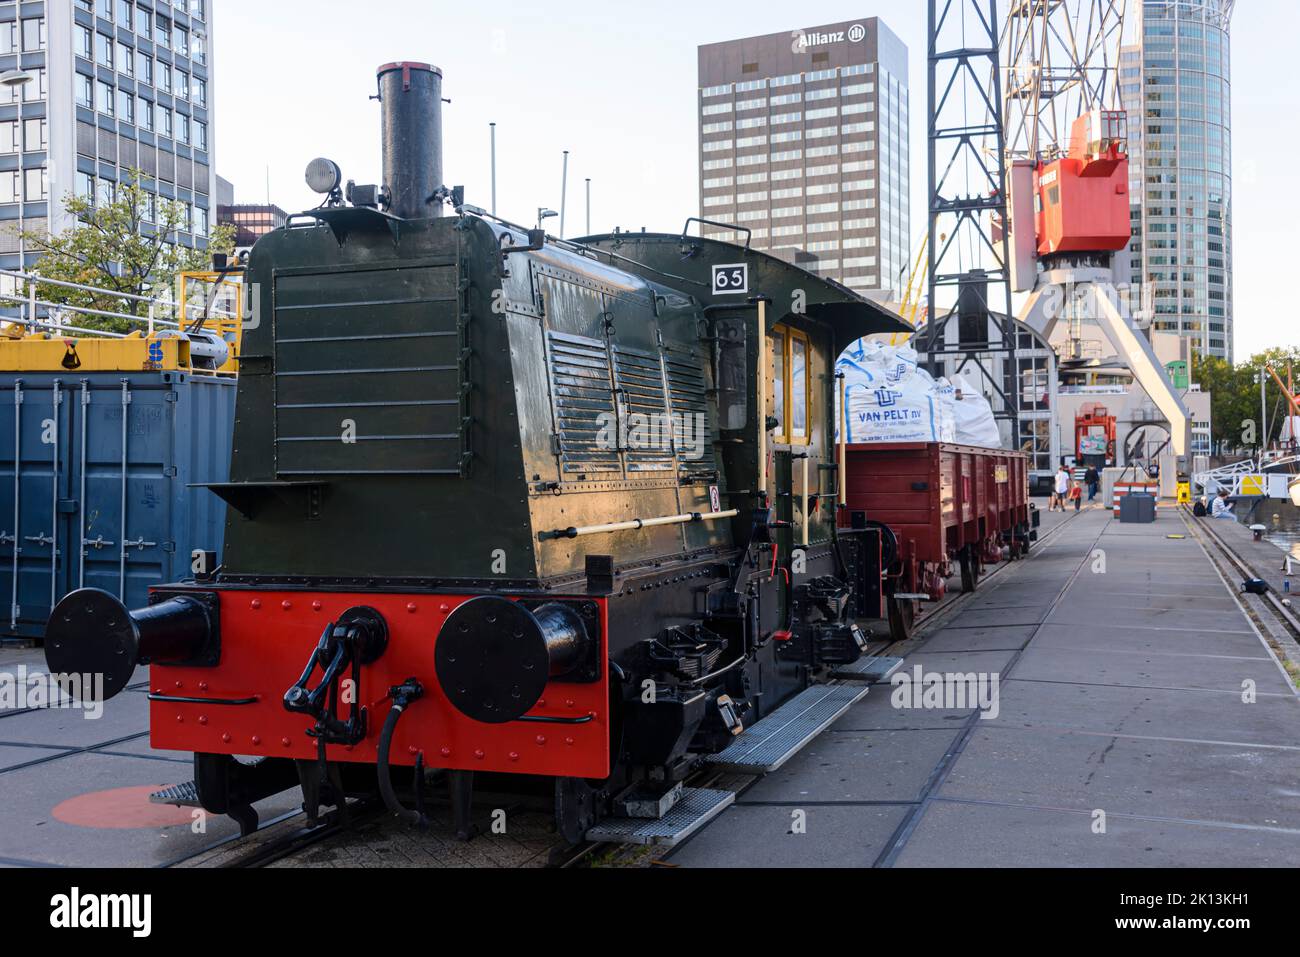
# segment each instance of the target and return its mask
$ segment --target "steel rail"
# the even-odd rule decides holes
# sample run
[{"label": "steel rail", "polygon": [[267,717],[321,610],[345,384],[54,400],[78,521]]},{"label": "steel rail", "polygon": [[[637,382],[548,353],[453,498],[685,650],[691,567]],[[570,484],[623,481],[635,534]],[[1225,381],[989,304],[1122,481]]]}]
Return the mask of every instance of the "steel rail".
[{"label": "steel rail", "polygon": [[[1256,572],[1252,569],[1235,553],[1230,545],[1208,524],[1198,524],[1188,519],[1188,507],[1182,506],[1181,512],[1184,522],[1194,534],[1204,535],[1214,544],[1232,568],[1249,580],[1257,577]],[[1271,610],[1292,633],[1293,637],[1300,641],[1300,622],[1282,602],[1271,589],[1266,595],[1260,596],[1269,605]]]}]

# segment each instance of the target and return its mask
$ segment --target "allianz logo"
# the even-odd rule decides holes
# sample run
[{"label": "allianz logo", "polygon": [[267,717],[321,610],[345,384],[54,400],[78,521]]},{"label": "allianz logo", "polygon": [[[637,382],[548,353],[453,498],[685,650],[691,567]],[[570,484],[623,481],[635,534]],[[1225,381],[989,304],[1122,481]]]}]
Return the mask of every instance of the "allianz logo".
[{"label": "allianz logo", "polygon": [[845,31],[822,32],[816,31],[795,31],[793,35],[795,41],[794,46],[795,51],[816,46],[822,46],[847,40],[851,42],[862,42],[866,35],[866,28],[861,24],[854,24]]}]

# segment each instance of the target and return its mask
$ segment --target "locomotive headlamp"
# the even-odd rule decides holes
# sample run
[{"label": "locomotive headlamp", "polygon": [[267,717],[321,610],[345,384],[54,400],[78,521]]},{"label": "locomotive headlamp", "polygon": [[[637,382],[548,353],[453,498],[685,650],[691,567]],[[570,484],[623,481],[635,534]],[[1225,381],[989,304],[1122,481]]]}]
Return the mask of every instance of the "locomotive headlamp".
[{"label": "locomotive headlamp", "polygon": [[333,161],[326,158],[316,158],[307,166],[305,180],[310,189],[319,194],[330,195],[340,188],[342,181],[342,173],[340,167]]}]

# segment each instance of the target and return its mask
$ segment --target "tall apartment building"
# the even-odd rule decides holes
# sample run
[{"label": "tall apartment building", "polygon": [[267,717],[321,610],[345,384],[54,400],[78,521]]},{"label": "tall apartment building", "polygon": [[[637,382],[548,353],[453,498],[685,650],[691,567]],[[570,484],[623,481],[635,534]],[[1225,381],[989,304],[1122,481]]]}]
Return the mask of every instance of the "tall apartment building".
[{"label": "tall apartment building", "polygon": [[1130,248],[1133,284],[1142,290],[1144,306],[1153,311],[1156,331],[1175,332],[1192,341],[1200,353],[1233,359],[1233,284],[1230,60],[1230,24],[1235,0],[1149,0],[1136,6],[1140,43],[1121,50],[1121,93],[1129,118],[1134,238]]},{"label": "tall apartment building", "polygon": [[187,222],[177,241],[202,248],[215,218],[215,176],[213,162],[211,0],[27,0],[21,3],[0,2],[0,82],[27,80],[13,85],[0,85],[0,268],[11,269],[33,265],[37,257],[18,237],[18,231],[63,230],[73,226],[61,205],[69,193],[110,199],[131,169],[139,169],[152,198],[185,203]]},{"label": "tall apartment building", "polygon": [[[896,294],[906,283],[910,247],[908,110],[908,50],[879,18],[864,19],[705,45],[698,49],[701,218],[748,229],[753,246],[837,280],[860,292],[883,290]],[[706,237],[744,240],[745,232],[706,224]]]}]

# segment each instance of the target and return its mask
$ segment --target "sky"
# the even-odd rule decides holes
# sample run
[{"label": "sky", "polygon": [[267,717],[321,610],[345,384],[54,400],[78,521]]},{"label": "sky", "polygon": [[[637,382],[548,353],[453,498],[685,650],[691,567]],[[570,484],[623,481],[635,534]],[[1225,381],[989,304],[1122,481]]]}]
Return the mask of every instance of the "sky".
[{"label": "sky", "polygon": [[[432,62],[444,70],[444,181],[466,187],[466,202],[491,209],[490,122],[497,123],[497,213],[518,223],[532,224],[540,207],[561,209],[563,150],[570,150],[565,236],[587,233],[585,179],[591,178],[590,227],[595,234],[620,228],[675,232],[698,211],[696,107],[698,44],[879,15],[909,48],[912,115],[912,218],[918,246],[926,217],[925,157],[926,5],[922,0],[822,0],[793,9],[789,3],[592,0],[541,3],[509,0],[473,4],[420,0],[372,0],[362,8],[352,0],[214,0],[215,142],[218,173],[234,183],[237,203],[273,202],[291,213],[318,204],[302,178],[311,158],[327,155],[360,184],[380,180],[379,104],[372,101],[377,65],[406,60]],[[1294,37],[1300,34],[1300,5],[1291,0],[1239,0],[1233,26],[1233,108],[1236,355],[1240,360],[1271,346],[1300,346],[1300,322],[1282,254],[1300,224],[1300,196],[1286,155],[1300,147],[1300,86],[1294,74]]]}]

